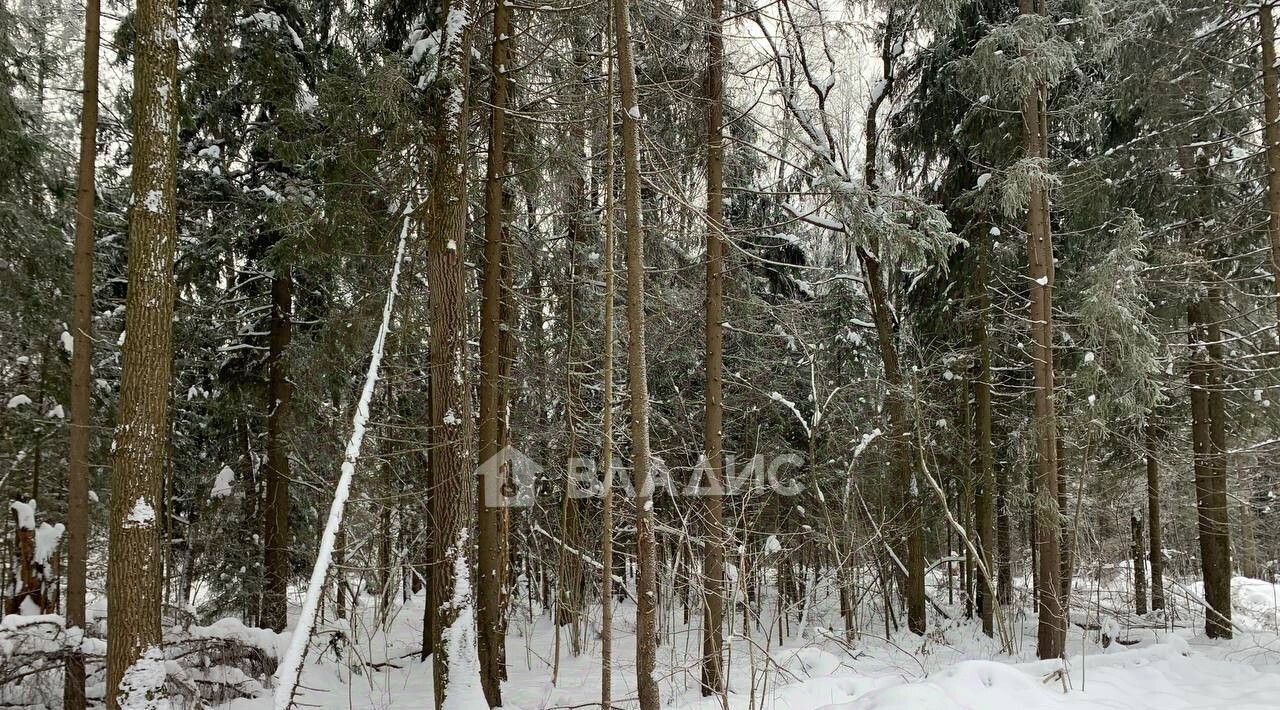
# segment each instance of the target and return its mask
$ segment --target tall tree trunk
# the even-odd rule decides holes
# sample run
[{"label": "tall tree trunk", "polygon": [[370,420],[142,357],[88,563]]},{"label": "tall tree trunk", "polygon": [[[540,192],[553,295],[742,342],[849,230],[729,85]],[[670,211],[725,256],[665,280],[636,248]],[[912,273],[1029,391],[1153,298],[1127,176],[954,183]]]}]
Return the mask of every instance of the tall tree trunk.
[{"label": "tall tree trunk", "polygon": [[1276,65],[1275,30],[1272,0],[1263,0],[1259,7],[1261,37],[1265,127],[1264,125],[1265,150],[1267,166],[1267,187],[1266,204],[1269,215],[1268,228],[1271,268],[1276,299],[1275,304],[1277,320],[1280,324],[1280,79]]},{"label": "tall tree trunk", "polygon": [[[506,111],[508,103],[508,71],[510,66],[511,6],[502,0],[494,0],[493,35],[491,62],[492,82],[489,143],[485,189],[484,249],[480,341],[481,375],[479,385],[480,424],[479,439],[479,461],[488,462],[502,450],[502,377],[502,314],[504,255],[504,224],[507,203],[503,181],[507,169],[506,148]],[[501,707],[501,680],[504,674],[502,600],[504,555],[502,513],[497,500],[488,500],[485,480],[478,479],[478,572],[477,641],[483,690],[490,707]]]},{"label": "tall tree trunk", "polygon": [[[72,367],[71,375],[67,517],[67,588],[66,615],[68,627],[85,628],[85,608],[89,514],[89,458],[92,433],[92,404],[91,399],[94,224],[96,189],[96,132],[98,120],[98,99],[100,24],[100,0],[86,0],[84,42],[82,107],[77,182],[77,198],[73,262]],[[84,657],[77,646],[67,656],[63,701],[66,710],[84,710],[86,701]]]},{"label": "tall tree trunk", "polygon": [[[561,638],[567,626],[571,652],[575,657],[581,653],[582,566],[577,552],[581,550],[579,514],[574,481],[575,461],[578,455],[578,377],[577,359],[580,355],[578,321],[578,248],[582,235],[583,197],[586,187],[578,166],[574,164],[570,189],[574,196],[564,210],[567,214],[568,280],[565,296],[566,331],[564,401],[567,442],[567,458],[561,494],[560,521],[560,541],[555,579],[556,593],[555,634],[552,683],[557,681],[561,660]],[[571,133],[576,151],[584,145],[580,122],[575,121]]]},{"label": "tall tree trunk", "polygon": [[605,52],[607,56],[605,130],[606,152],[603,224],[603,263],[601,398],[601,454],[600,465],[602,472],[601,528],[602,532],[600,573],[601,577],[601,710],[612,710],[612,640],[614,555],[613,550],[613,465],[614,339],[614,308],[615,286],[614,255],[614,195],[615,187],[614,164],[614,111],[613,54],[611,50],[612,30],[610,25],[606,31]]},{"label": "tall tree trunk", "polygon": [[706,78],[707,120],[707,231],[705,328],[706,380],[704,426],[704,453],[707,484],[713,491],[704,499],[705,525],[703,567],[703,612],[701,690],[704,697],[725,692],[723,661],[723,628],[725,538],[722,493],[724,486],[722,438],[723,302],[724,261],[722,242],[724,222],[723,67],[723,0],[709,0],[709,23],[707,29],[707,73]]},{"label": "tall tree trunk", "polygon": [[[473,507],[473,428],[467,347],[466,268],[464,254],[467,225],[467,146],[469,77],[474,9],[468,0],[443,0],[438,7],[440,26],[450,28],[442,39],[439,62],[440,70],[432,89],[439,109],[430,133],[434,160],[428,196],[418,215],[427,241],[426,265],[429,288],[431,425],[433,444],[431,460],[432,600],[436,607],[433,672],[436,708],[442,708],[451,689],[449,675],[453,667],[466,667],[470,659],[450,659],[450,653],[477,654],[475,647],[465,643],[475,629],[452,629],[456,623],[466,623],[462,607],[472,600],[456,598],[468,569],[464,561],[473,542],[468,527]],[[449,638],[460,638],[464,643],[450,644]]]},{"label": "tall tree trunk", "polygon": [[1206,299],[1188,306],[1188,317],[1192,361],[1189,374],[1191,393],[1193,456],[1198,528],[1205,601],[1205,633],[1211,638],[1232,638],[1230,587],[1231,567],[1228,511],[1225,484],[1225,430],[1222,414],[1221,334],[1217,319],[1217,287],[1211,287]]},{"label": "tall tree trunk", "polygon": [[119,710],[123,702],[121,682],[128,670],[148,654],[154,663],[161,643],[160,606],[163,577],[160,527],[155,512],[161,505],[168,434],[172,360],[171,326],[175,291],[173,270],[176,239],[175,187],[177,148],[177,9],[175,0],[139,0],[135,14],[132,201],[130,208],[126,329],[114,456],[107,585],[109,610],[106,697],[109,710]]},{"label": "tall tree trunk", "polygon": [[658,710],[660,703],[655,675],[657,638],[657,598],[650,462],[649,417],[645,329],[645,262],[644,237],[641,215],[639,159],[639,108],[630,32],[628,0],[611,0],[621,94],[624,222],[627,241],[626,254],[627,287],[626,304],[629,337],[628,364],[630,391],[631,441],[636,512],[637,586],[638,604],[636,626],[636,671],[640,710]]},{"label": "tall tree trunk", "polygon": [[[1063,654],[1065,642],[1065,620],[1061,584],[1060,515],[1058,493],[1057,431],[1054,407],[1054,370],[1052,332],[1052,292],[1054,272],[1048,189],[1041,180],[1032,183],[1028,221],[1028,275],[1031,281],[1030,317],[1033,346],[1035,436],[1037,441],[1035,517],[1038,558],[1037,593],[1039,616],[1036,654],[1042,659],[1058,658]],[[1045,85],[1037,84],[1023,99],[1022,113],[1026,154],[1033,158],[1048,160],[1048,134]],[[1019,0],[1022,14],[1043,13],[1042,0]]]},{"label": "tall tree trunk", "polygon": [[1161,523],[1159,465],[1156,455],[1156,430],[1149,420],[1145,427],[1146,451],[1147,514],[1149,537],[1149,553],[1151,596],[1151,610],[1161,610],[1165,608],[1163,577],[1164,561],[1162,543],[1162,527]]},{"label": "tall tree trunk", "polygon": [[292,308],[292,277],[288,267],[278,267],[272,278],[272,295],[268,361],[269,373],[267,411],[267,451],[264,481],[265,503],[263,510],[264,589],[261,624],[278,632],[287,627],[287,592],[289,577],[289,456],[285,431],[292,398],[292,386],[288,378],[288,364],[285,354],[291,340]]},{"label": "tall tree trunk", "polygon": [[[896,344],[896,328],[882,272],[881,253],[878,235],[874,231],[868,234],[868,248],[858,246],[857,253],[863,272],[885,376],[889,389],[885,406],[889,417],[893,443],[892,464],[895,484],[900,496],[900,511],[906,555],[905,593],[907,606],[908,628],[914,633],[923,635],[927,629],[923,519],[912,462],[912,446],[904,380],[901,374]],[[890,13],[886,20],[881,39],[882,89],[872,95],[865,122],[865,151],[864,180],[873,203],[878,187],[879,109],[895,89],[895,60],[900,52],[894,14]]]},{"label": "tall tree trunk", "polygon": [[976,426],[974,432],[976,443],[978,466],[978,479],[974,506],[978,539],[978,550],[982,563],[979,567],[976,591],[983,632],[990,637],[994,634],[994,606],[997,600],[992,598],[991,592],[996,586],[995,581],[987,578],[982,569],[989,573],[995,569],[993,554],[997,548],[995,497],[994,449],[992,437],[991,357],[988,329],[990,302],[987,280],[991,238],[988,230],[982,236],[978,248],[978,264],[975,277],[978,294],[978,316],[975,322],[975,339],[978,353],[977,364],[978,372],[973,384],[974,388]]}]

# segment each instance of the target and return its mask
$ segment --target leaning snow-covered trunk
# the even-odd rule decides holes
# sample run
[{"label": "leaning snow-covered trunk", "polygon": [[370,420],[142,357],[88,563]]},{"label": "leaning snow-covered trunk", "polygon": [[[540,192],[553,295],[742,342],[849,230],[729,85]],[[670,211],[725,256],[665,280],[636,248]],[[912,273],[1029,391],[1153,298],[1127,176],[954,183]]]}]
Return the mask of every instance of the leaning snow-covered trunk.
[{"label": "leaning snow-covered trunk", "polygon": [[[369,408],[380,368],[395,302],[406,244],[412,221],[406,213],[403,223],[379,329],[371,350],[370,360],[363,387],[352,419],[352,433],[347,443],[338,481],[311,575],[307,592],[288,649],[277,670],[277,685],[274,702],[274,710],[285,710],[292,706],[301,668],[321,601],[332,557],[336,549],[340,556],[345,554],[345,537],[338,543],[339,532],[345,530],[342,526],[344,512],[369,417]],[[337,585],[339,618],[343,617],[345,584],[340,580]]]}]

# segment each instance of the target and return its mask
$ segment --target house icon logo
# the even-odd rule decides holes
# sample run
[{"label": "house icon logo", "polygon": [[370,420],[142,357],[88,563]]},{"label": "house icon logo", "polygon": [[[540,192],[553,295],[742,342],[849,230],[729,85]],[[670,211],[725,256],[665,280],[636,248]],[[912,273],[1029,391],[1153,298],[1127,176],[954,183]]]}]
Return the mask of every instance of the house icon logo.
[{"label": "house icon logo", "polygon": [[507,508],[532,506],[535,502],[537,476],[543,468],[520,450],[508,445],[478,466],[476,472],[483,484],[484,505],[488,507]]}]

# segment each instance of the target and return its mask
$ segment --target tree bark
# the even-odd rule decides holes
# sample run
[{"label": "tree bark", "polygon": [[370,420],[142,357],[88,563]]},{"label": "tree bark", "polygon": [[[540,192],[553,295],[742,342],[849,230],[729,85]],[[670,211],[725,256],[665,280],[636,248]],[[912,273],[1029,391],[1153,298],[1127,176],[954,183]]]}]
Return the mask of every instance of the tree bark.
[{"label": "tree bark", "polygon": [[1276,299],[1275,304],[1277,320],[1280,324],[1280,78],[1276,67],[1275,34],[1272,0],[1263,0],[1259,7],[1261,38],[1265,126],[1264,133],[1267,168],[1267,186],[1266,203],[1269,216],[1268,223],[1271,268]]},{"label": "tree bark", "polygon": [[1149,552],[1151,596],[1151,610],[1161,610],[1165,608],[1163,577],[1164,556],[1163,558],[1160,494],[1159,465],[1156,456],[1156,430],[1149,421],[1145,426],[1146,448],[1147,513],[1149,537]]},{"label": "tree bark", "polygon": [[[82,104],[77,182],[77,200],[73,260],[72,369],[71,375],[67,517],[67,583],[66,610],[67,626],[84,629],[89,521],[89,459],[92,434],[92,403],[91,398],[93,279],[95,234],[94,225],[96,190],[96,133],[98,118],[99,47],[100,43],[100,0],[86,0],[85,15]],[[68,654],[64,682],[63,702],[66,710],[83,710],[86,704],[84,657],[77,646]]]},{"label": "tree bark", "polygon": [[176,238],[175,188],[177,148],[177,9],[175,0],[138,0],[135,15],[132,197],[129,228],[126,328],[114,457],[107,585],[109,607],[106,699],[109,710],[121,708],[121,680],[142,655],[161,645],[160,607],[163,577],[160,527],[155,515],[161,504],[169,427],[168,415],[172,362],[171,326],[175,289],[173,272]]},{"label": "tree bark", "polygon": [[[1061,520],[1058,491],[1057,431],[1054,407],[1054,366],[1052,334],[1052,292],[1054,269],[1047,186],[1037,179],[1032,185],[1028,218],[1028,273],[1031,283],[1030,317],[1033,346],[1035,436],[1037,443],[1035,517],[1036,521],[1038,623],[1037,654],[1040,659],[1058,658],[1063,654],[1065,643],[1065,616],[1061,594],[1061,557],[1060,538]],[[1027,157],[1048,160],[1048,133],[1045,87],[1039,84],[1023,98],[1022,114]],[[1039,0],[1019,0],[1022,14],[1041,14],[1043,9]]]},{"label": "tree bark", "polygon": [[613,464],[614,338],[614,308],[615,286],[614,255],[614,150],[613,55],[611,51],[612,29],[610,25],[606,30],[605,51],[607,56],[606,83],[606,156],[604,197],[602,265],[603,277],[602,315],[601,414],[601,461],[602,477],[601,524],[602,532],[600,573],[601,577],[601,710],[612,710],[612,662],[613,576],[614,566],[613,543]]},{"label": "tree bark", "polygon": [[285,355],[291,341],[292,307],[292,277],[288,267],[278,267],[272,278],[272,295],[268,361],[269,377],[267,396],[267,452],[264,474],[265,503],[263,509],[263,551],[264,585],[261,624],[278,632],[287,627],[287,593],[289,577],[289,455],[285,431],[292,398],[292,385],[288,378],[288,364]]},{"label": "tree bark", "polygon": [[725,540],[722,492],[724,488],[722,376],[723,366],[723,299],[724,259],[722,243],[724,223],[723,67],[723,45],[722,28],[723,0],[708,0],[706,97],[707,147],[707,181],[706,286],[705,322],[706,378],[704,425],[704,463],[710,495],[703,498],[705,521],[703,572],[703,617],[701,680],[701,693],[706,696],[722,694],[725,690],[723,663],[724,569]]},{"label": "tree bark", "polygon": [[630,33],[628,0],[611,0],[621,94],[624,222],[627,241],[626,254],[627,287],[626,304],[629,337],[628,350],[633,478],[635,490],[637,567],[636,676],[639,706],[643,710],[658,710],[660,703],[655,673],[657,640],[657,601],[655,550],[650,472],[649,411],[645,330],[645,263],[644,236],[641,218],[639,155],[639,109]]},{"label": "tree bark", "polygon": [[[506,148],[506,113],[508,101],[508,70],[510,66],[511,6],[503,0],[495,0],[493,17],[491,113],[485,189],[484,253],[480,334],[481,375],[479,385],[480,426],[479,437],[479,461],[488,462],[502,450],[501,403],[504,399],[499,392],[506,386],[502,380],[502,315],[506,198],[503,181],[507,169]],[[502,618],[502,600],[504,556],[502,509],[485,494],[487,482],[478,477],[478,571],[477,640],[483,690],[490,707],[501,707],[501,680],[504,675],[504,640]]]},{"label": "tree bark", "polygon": [[976,592],[983,631],[990,638],[994,633],[994,604],[998,601],[992,598],[990,591],[997,586],[983,574],[983,569],[990,571],[995,569],[993,553],[997,550],[995,502],[994,448],[992,438],[991,358],[988,328],[990,301],[987,282],[990,247],[990,231],[984,233],[978,247],[978,264],[976,274],[976,286],[978,293],[978,314],[975,325],[975,338],[978,354],[977,365],[978,371],[973,383],[975,403],[975,434],[978,464],[978,477],[974,507],[978,539],[977,547],[982,563],[977,571],[979,577]]},{"label": "tree bark", "polygon": [[1212,286],[1206,299],[1189,305],[1188,316],[1192,361],[1189,373],[1191,396],[1193,459],[1200,553],[1204,585],[1205,615],[1205,633],[1211,638],[1232,638],[1230,587],[1231,565],[1228,510],[1225,486],[1225,430],[1222,415],[1221,333],[1216,318],[1217,289]]},{"label": "tree bark", "polygon": [[438,112],[429,133],[434,157],[428,196],[418,215],[427,243],[426,265],[428,284],[432,451],[431,458],[432,602],[437,605],[433,642],[435,707],[442,708],[449,692],[450,644],[444,630],[452,628],[462,610],[453,602],[457,588],[456,572],[468,569],[466,564],[456,564],[459,557],[469,557],[472,542],[468,527],[473,508],[473,428],[467,347],[466,267],[464,258],[467,229],[467,145],[469,78],[474,9],[468,0],[443,0],[438,7],[440,26],[452,28],[441,40],[440,70],[432,89]]},{"label": "tree bark", "polygon": [[[901,375],[896,340],[896,328],[883,278],[879,237],[874,231],[867,235],[868,248],[858,247],[857,253],[863,272],[884,373],[889,389],[885,406],[890,422],[892,441],[892,467],[895,483],[900,496],[900,513],[906,556],[905,591],[908,629],[921,636],[927,629],[923,518],[912,462],[912,448],[904,379]],[[864,181],[869,192],[869,201],[874,203],[878,184],[879,109],[892,93],[896,78],[894,64],[898,49],[894,14],[889,13],[881,38],[882,90],[873,95],[865,121],[865,150]]]},{"label": "tree bark", "polygon": [[1013,561],[1012,548],[1013,542],[1012,523],[1009,512],[1009,484],[1007,467],[1001,466],[996,473],[996,523],[997,559],[997,602],[1006,606],[1012,603],[1013,593],[1013,580],[1012,567]]}]

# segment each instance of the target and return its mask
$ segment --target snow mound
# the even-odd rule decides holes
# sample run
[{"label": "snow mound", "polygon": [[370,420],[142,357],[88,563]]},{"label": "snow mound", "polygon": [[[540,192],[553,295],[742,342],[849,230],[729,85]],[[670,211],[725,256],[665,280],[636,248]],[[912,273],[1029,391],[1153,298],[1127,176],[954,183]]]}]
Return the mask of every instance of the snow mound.
[{"label": "snow mound", "polygon": [[266,629],[247,626],[237,618],[227,617],[216,621],[207,626],[190,626],[187,631],[194,638],[221,639],[233,640],[258,649],[270,657],[278,659],[283,657],[285,651],[288,647],[291,635],[287,632],[279,633]]},{"label": "snow mound", "polygon": [[925,708],[940,710],[966,710],[970,708],[1011,708],[1042,707],[1050,700],[1045,688],[1029,675],[1010,665],[992,661],[972,660],[961,662],[944,670],[930,680],[893,686],[871,691],[853,702],[827,706],[824,710],[862,710],[910,708]]},{"label": "snow mound", "polygon": [[976,705],[972,706],[962,705],[951,698],[943,688],[933,683],[922,683],[894,686],[871,692],[852,702],[824,706],[818,710],[899,710],[907,708],[917,708],[921,710],[966,710],[970,707],[995,707]]},{"label": "snow mound", "polygon": [[841,669],[842,663],[841,659],[834,654],[821,648],[811,647],[802,647],[784,653],[779,660],[780,666],[798,679],[832,675]]}]

